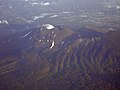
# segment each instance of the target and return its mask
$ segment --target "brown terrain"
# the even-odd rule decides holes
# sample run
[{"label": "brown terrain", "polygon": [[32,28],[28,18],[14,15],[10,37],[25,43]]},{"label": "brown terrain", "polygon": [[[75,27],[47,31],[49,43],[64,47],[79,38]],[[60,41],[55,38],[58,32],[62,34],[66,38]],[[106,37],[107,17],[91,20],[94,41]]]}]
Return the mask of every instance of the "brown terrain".
[{"label": "brown terrain", "polygon": [[34,28],[30,30],[16,32],[14,31],[7,31],[7,34],[5,31],[1,31],[0,36],[0,90],[120,90],[120,41],[119,43],[120,36],[120,32],[118,31],[102,31],[102,32],[84,27],[76,31],[74,31],[68,28],[59,26],[55,26],[55,28],[51,30],[48,30],[48,29],[44,27]]}]

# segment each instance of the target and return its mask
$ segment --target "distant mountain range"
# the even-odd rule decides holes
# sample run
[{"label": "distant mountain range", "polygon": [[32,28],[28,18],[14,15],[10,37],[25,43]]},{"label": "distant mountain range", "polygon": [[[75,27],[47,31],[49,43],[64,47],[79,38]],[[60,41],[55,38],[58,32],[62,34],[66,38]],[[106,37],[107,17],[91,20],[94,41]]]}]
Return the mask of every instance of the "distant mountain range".
[{"label": "distant mountain range", "polygon": [[[110,15],[110,14],[114,15],[118,15],[119,17],[120,4],[119,0],[101,0],[103,1],[97,0],[56,0],[21,0],[1,0],[0,3],[0,25],[3,24],[21,24],[26,25],[30,24],[34,25],[41,24],[41,25],[45,23],[51,23],[56,24],[56,20],[59,25],[61,25],[59,24],[66,22],[62,20],[61,17],[64,19],[69,18],[69,20],[72,18],[73,18],[72,24],[73,23],[78,21],[73,17],[77,17],[79,21],[80,17],[76,16],[78,15],[87,16],[87,17],[91,15],[91,13],[95,13],[93,14],[99,13]],[[68,23],[68,20],[66,20],[67,21]],[[55,17],[55,21],[54,19]],[[70,21],[69,23],[71,23]],[[113,13],[110,13],[111,12]],[[60,18],[57,18],[58,17]],[[59,22],[60,21],[62,22]]]}]

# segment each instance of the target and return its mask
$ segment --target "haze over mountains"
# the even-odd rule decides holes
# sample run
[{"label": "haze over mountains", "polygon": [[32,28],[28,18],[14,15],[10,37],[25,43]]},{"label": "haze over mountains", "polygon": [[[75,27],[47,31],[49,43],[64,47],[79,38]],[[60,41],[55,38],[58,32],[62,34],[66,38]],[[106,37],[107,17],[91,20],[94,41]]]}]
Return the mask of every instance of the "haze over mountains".
[{"label": "haze over mountains", "polygon": [[[120,20],[119,21],[120,7],[120,1],[118,0],[101,0],[103,1],[97,0],[56,0],[43,0],[45,1],[37,0],[1,0],[0,3],[0,19],[1,23],[9,24],[7,23],[14,25],[12,24],[32,25],[32,27],[36,25],[41,25],[47,23],[55,24],[64,26],[64,25],[77,27],[82,26],[89,25],[102,27],[106,28],[105,27],[109,28],[112,25],[114,29],[115,28],[119,28],[119,26],[118,24]],[[114,26],[112,22],[114,22],[116,26]]]},{"label": "haze over mountains", "polygon": [[1,0],[0,3],[0,90],[119,90],[120,88],[120,44],[119,40],[120,36],[120,1],[118,0],[71,0],[9,0]]}]

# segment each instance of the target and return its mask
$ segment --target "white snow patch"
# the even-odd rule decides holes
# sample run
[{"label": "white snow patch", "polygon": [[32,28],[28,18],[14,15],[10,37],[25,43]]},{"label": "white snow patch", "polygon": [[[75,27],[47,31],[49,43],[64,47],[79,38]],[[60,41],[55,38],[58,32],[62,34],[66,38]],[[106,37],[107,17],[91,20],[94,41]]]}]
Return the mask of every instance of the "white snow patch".
[{"label": "white snow patch", "polygon": [[9,24],[7,20],[2,20],[1,19],[0,24]]},{"label": "white snow patch", "polygon": [[54,27],[54,26],[50,24],[44,24],[43,27],[45,27],[50,30],[55,28]]},{"label": "white snow patch", "polygon": [[107,28],[111,31],[116,31],[116,29],[112,28]]},{"label": "white snow patch", "polygon": [[60,43],[63,44],[64,44],[64,42]]},{"label": "white snow patch", "polygon": [[60,16],[58,15],[52,15],[54,16],[50,16],[50,18],[54,18]]},{"label": "white snow patch", "polygon": [[33,5],[38,5],[40,3],[33,2],[35,3],[30,3]]},{"label": "white snow patch", "polygon": [[29,23],[35,22],[32,20],[27,20],[28,24]]},{"label": "white snow patch", "polygon": [[44,6],[49,6],[51,4],[49,2],[43,3],[45,2],[41,2],[41,5]]},{"label": "white snow patch", "polygon": [[34,20],[38,20],[36,19],[42,18],[40,19],[44,18],[49,15],[54,14],[52,13],[43,13],[38,16],[33,16],[32,19]]},{"label": "white snow patch", "polygon": [[61,12],[65,14],[71,13],[69,12]]},{"label": "white snow patch", "polygon": [[39,40],[40,43],[42,40]]},{"label": "white snow patch", "polygon": [[120,6],[116,6],[116,9],[120,9]]},{"label": "white snow patch", "polygon": [[22,37],[21,35],[17,40],[21,39]]},{"label": "white snow patch", "polygon": [[91,40],[93,43],[94,45],[95,40],[94,42],[94,38],[91,39]]},{"label": "white snow patch", "polygon": [[56,33],[53,37],[55,38],[56,37]]},{"label": "white snow patch", "polygon": [[40,18],[44,18],[44,16],[35,16],[34,15],[33,20],[36,20]]},{"label": "white snow patch", "polygon": [[22,37],[23,38],[24,38],[29,35],[32,31],[29,32]]},{"label": "white snow patch", "polygon": [[55,46],[55,42],[53,41],[51,46],[50,49],[51,49]]},{"label": "white snow patch", "polygon": [[48,43],[50,40],[47,40]]},{"label": "white snow patch", "polygon": [[52,34],[54,34],[54,31],[52,31]]},{"label": "white snow patch", "polygon": [[29,40],[33,39],[32,38],[31,36]]}]

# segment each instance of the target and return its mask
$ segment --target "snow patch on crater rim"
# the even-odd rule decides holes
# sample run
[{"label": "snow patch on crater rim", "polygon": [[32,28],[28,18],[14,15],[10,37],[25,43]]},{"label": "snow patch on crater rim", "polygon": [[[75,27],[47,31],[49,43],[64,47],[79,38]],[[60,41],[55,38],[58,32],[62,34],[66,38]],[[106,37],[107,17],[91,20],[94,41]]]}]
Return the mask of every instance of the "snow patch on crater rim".
[{"label": "snow patch on crater rim", "polygon": [[55,42],[53,41],[51,46],[50,49],[51,49],[55,46]]},{"label": "snow patch on crater rim", "polygon": [[44,24],[41,26],[45,27],[50,30],[55,28],[53,25],[49,24]]}]

